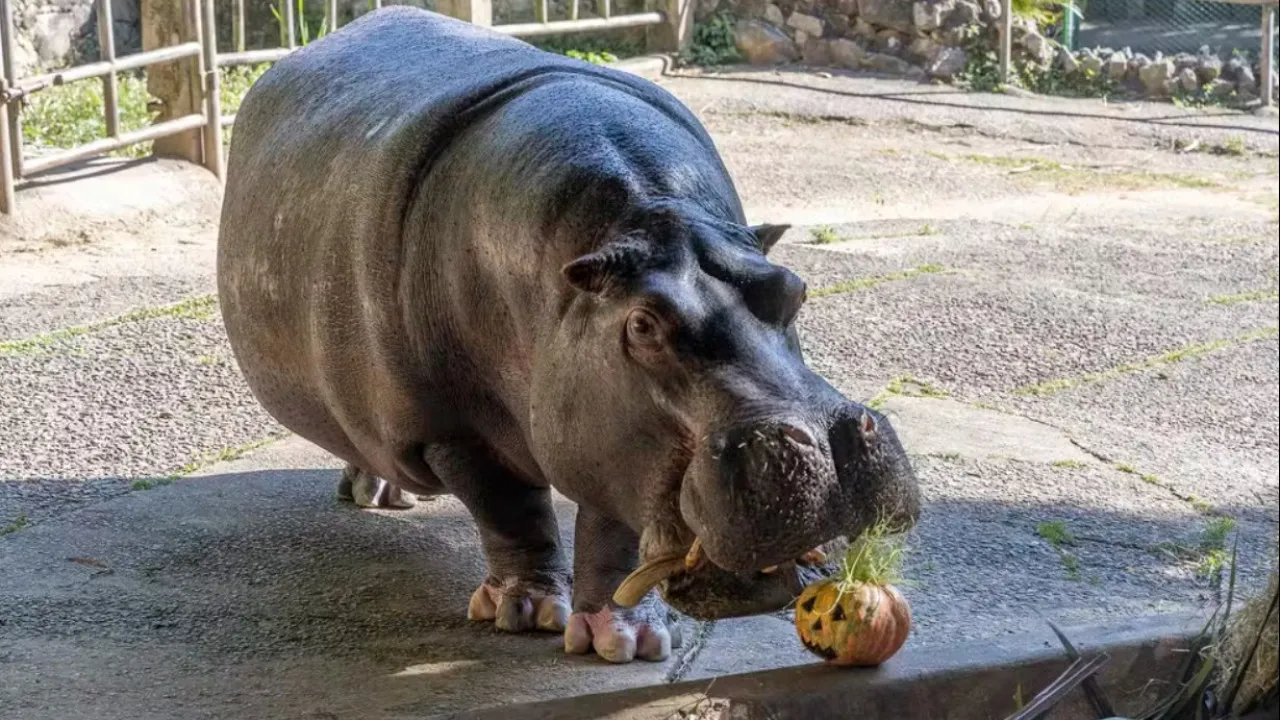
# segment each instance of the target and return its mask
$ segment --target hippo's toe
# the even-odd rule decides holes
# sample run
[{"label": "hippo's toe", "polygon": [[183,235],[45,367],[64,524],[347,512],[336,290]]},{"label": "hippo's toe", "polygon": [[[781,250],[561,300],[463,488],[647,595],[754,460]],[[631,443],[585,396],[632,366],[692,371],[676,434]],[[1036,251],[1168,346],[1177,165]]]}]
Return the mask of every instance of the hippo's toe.
[{"label": "hippo's toe", "polygon": [[407,509],[416,506],[417,498],[414,494],[400,488],[381,478],[348,464],[342,473],[337,492],[339,499],[350,502],[362,508]]},{"label": "hippo's toe", "polygon": [[470,599],[467,616],[470,621],[492,621],[497,629],[508,632],[522,632],[530,630],[557,632],[564,630],[570,614],[566,591],[556,587],[543,587],[513,579],[501,583],[491,578],[480,585]]},{"label": "hippo's toe", "polygon": [[593,650],[603,659],[616,663],[627,663],[636,658],[652,661],[665,661],[673,647],[679,647],[681,643],[680,627],[673,623],[669,626],[660,613],[653,606],[627,609],[608,606],[596,612],[576,612],[570,618],[565,633],[565,651],[574,654],[585,654]]}]

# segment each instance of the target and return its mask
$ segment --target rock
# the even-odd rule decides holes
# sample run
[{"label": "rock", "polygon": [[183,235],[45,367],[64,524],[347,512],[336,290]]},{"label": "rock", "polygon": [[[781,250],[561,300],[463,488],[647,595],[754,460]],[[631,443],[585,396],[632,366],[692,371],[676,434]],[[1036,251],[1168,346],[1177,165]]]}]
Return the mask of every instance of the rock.
[{"label": "rock", "polygon": [[801,57],[804,64],[811,66],[826,66],[830,65],[829,45],[827,41],[817,37],[809,37],[801,47]]},{"label": "rock", "polygon": [[1182,52],[1175,55],[1172,59],[1176,70],[1179,74],[1183,69],[1194,69],[1198,63],[1198,59],[1189,53]]},{"label": "rock", "polygon": [[908,54],[914,59],[926,64],[933,59],[942,47],[930,37],[918,37],[912,41],[908,47]]},{"label": "rock", "polygon": [[947,27],[962,27],[980,22],[981,14],[981,10],[976,4],[967,0],[959,0],[956,4],[950,16],[943,24]]},{"label": "rock", "polygon": [[1174,67],[1171,61],[1163,59],[1158,62],[1153,62],[1139,69],[1138,78],[1146,94],[1157,97],[1166,96],[1170,91],[1170,81],[1174,74]]},{"label": "rock", "polygon": [[863,18],[859,17],[855,22],[852,31],[855,37],[863,37],[869,40],[874,38],[878,30]]},{"label": "rock", "polygon": [[1032,57],[1042,64],[1046,64],[1053,58],[1053,49],[1049,42],[1044,36],[1033,30],[1028,30],[1023,39],[1023,45]]},{"label": "rock", "polygon": [[838,12],[846,16],[856,15],[857,11],[857,0],[838,0],[837,7]]},{"label": "rock", "polygon": [[781,27],[785,25],[785,19],[781,9],[777,5],[770,3],[765,8],[763,19],[774,26]]},{"label": "rock", "polygon": [[1237,80],[1238,76],[1243,66],[1242,61],[1237,57],[1232,57],[1226,62],[1221,71],[1220,76],[1234,84]]},{"label": "rock", "polygon": [[1139,74],[1141,70],[1151,64],[1151,60],[1143,54],[1136,54],[1129,59],[1127,65],[1127,78],[1135,82],[1139,80]]},{"label": "rock", "polygon": [[1063,72],[1069,75],[1079,73],[1081,65],[1074,55],[1069,49],[1063,47],[1059,48],[1058,61]]},{"label": "rock", "polygon": [[913,22],[918,30],[927,32],[941,28],[955,9],[955,0],[922,0],[912,4]]},{"label": "rock", "polygon": [[1202,84],[1210,83],[1221,75],[1223,66],[1222,60],[1217,55],[1208,55],[1199,57],[1195,70],[1198,80]]},{"label": "rock", "polygon": [[809,41],[809,34],[799,30],[795,30],[794,33],[794,42],[797,48],[802,48]]},{"label": "rock", "polygon": [[1176,80],[1178,88],[1185,92],[1194,92],[1199,89],[1200,85],[1195,70],[1189,67],[1178,71]]},{"label": "rock", "polygon": [[1223,99],[1228,97],[1235,92],[1235,86],[1233,82],[1220,77],[1208,82],[1207,93],[1211,96],[1218,99]]},{"label": "rock", "polygon": [[839,67],[850,69],[857,69],[863,65],[866,54],[866,50],[853,40],[842,38],[831,42],[828,49],[828,53],[833,64]]},{"label": "rock", "polygon": [[1242,63],[1236,75],[1235,83],[1236,91],[1242,94],[1255,94],[1258,88],[1258,84],[1252,68],[1247,65]]},{"label": "rock", "polygon": [[843,37],[849,34],[852,22],[849,16],[829,7],[823,8],[822,17],[827,29],[823,36],[830,37]]},{"label": "rock", "polygon": [[904,32],[910,32],[913,28],[913,5],[902,0],[858,0],[858,9],[859,19],[876,26],[898,30]]},{"label": "rock", "polygon": [[795,29],[817,38],[821,38],[824,31],[824,25],[821,19],[813,16],[797,12],[793,12],[787,19],[786,24]]},{"label": "rock", "polygon": [[966,67],[968,59],[967,54],[963,49],[955,47],[941,47],[926,68],[927,73],[933,77],[945,80],[951,80]]},{"label": "rock", "polygon": [[[1092,53],[1086,53],[1080,60],[1080,67],[1081,71],[1090,76],[1098,76],[1103,73],[1105,64],[1102,58]],[[1121,69],[1121,74],[1123,75],[1124,66],[1122,62]]]},{"label": "rock", "polygon": [[998,0],[982,0],[981,8],[984,16],[989,20],[999,20],[1002,14],[1002,3]]},{"label": "rock", "polygon": [[905,44],[903,35],[895,31],[886,29],[877,33],[874,45],[875,49],[879,52],[892,55],[900,55],[904,48]]},{"label": "rock", "polygon": [[751,19],[739,21],[735,27],[735,45],[750,64],[776,64],[795,60],[797,56],[796,49],[790,37],[782,30],[762,20]]},{"label": "rock", "polygon": [[906,75],[912,67],[909,63],[902,59],[894,56],[882,53],[871,52],[866,54],[864,64],[867,68],[879,72],[898,75]]}]

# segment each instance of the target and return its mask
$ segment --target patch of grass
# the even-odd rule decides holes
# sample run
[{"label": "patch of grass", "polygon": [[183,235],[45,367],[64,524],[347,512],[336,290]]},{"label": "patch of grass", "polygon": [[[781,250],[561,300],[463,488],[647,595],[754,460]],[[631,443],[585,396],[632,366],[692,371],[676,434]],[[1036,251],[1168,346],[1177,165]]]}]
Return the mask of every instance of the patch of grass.
[{"label": "patch of grass", "polygon": [[1219,184],[1209,179],[1185,173],[1169,173],[1122,169],[1112,169],[1106,170],[1065,165],[1053,160],[1031,156],[998,156],[975,154],[966,154],[960,158],[972,163],[1006,170],[1008,174],[1033,184],[1048,184],[1058,191],[1071,194],[1103,188],[1132,191],[1164,187],[1191,189],[1217,188]]},{"label": "patch of grass", "polygon": [[1276,327],[1269,327],[1241,334],[1231,338],[1186,346],[1156,356],[1121,364],[1105,370],[1073,378],[1062,378],[1017,388],[1013,392],[1018,395],[1046,396],[1084,385],[1117,378],[1124,375],[1143,371],[1206,355],[1246,343],[1276,337],[1280,329]]},{"label": "patch of grass", "polygon": [[1280,293],[1275,289],[1258,290],[1232,294],[1215,296],[1207,298],[1205,302],[1214,304],[1225,305],[1232,305],[1242,303],[1264,301],[1274,301],[1280,298]]},{"label": "patch of grass", "polygon": [[170,305],[141,308],[100,322],[64,328],[19,340],[0,342],[0,355],[16,355],[37,354],[48,351],[53,344],[108,328],[125,324],[164,317],[204,320],[212,318],[217,305],[217,296],[207,295],[188,299]]},{"label": "patch of grass", "polygon": [[682,64],[700,66],[718,66],[738,62],[742,57],[737,48],[734,36],[734,17],[729,11],[721,10],[695,25],[691,45],[678,56]]},{"label": "patch of grass", "polygon": [[1082,469],[1088,466],[1083,462],[1075,460],[1060,460],[1052,463],[1052,466],[1056,468],[1071,469]]},{"label": "patch of grass", "polygon": [[823,225],[810,229],[810,241],[812,244],[823,245],[836,243],[841,241],[840,237],[831,226]]},{"label": "patch of grass", "polygon": [[962,459],[963,456],[959,453],[955,452],[947,452],[945,453],[941,453],[934,456],[940,459],[953,462]]},{"label": "patch of grass", "polygon": [[1053,520],[1040,522],[1036,527],[1036,531],[1039,536],[1055,548],[1065,545],[1075,545],[1076,539],[1063,520]]},{"label": "patch of grass", "polygon": [[946,269],[941,265],[927,264],[915,268],[911,268],[896,273],[852,280],[813,290],[809,294],[810,299],[855,291],[872,287],[885,283],[909,279],[917,276],[942,272]]},{"label": "patch of grass", "polygon": [[218,463],[238,459],[251,452],[286,436],[288,432],[276,432],[261,438],[238,445],[223,448],[203,455],[165,476],[135,480],[131,485],[132,490],[144,490],[169,485],[206,467]]},{"label": "patch of grass", "polygon": [[[27,145],[67,149],[107,137],[102,80],[90,79],[45,88],[24,98],[21,114],[22,137]],[[152,116],[146,105],[150,99],[144,73],[120,73],[117,82],[117,101],[120,131],[125,132],[140,129],[151,124]],[[145,157],[150,154],[152,142],[145,142],[111,152],[111,156],[131,158]]]},{"label": "patch of grass", "polygon": [[215,356],[207,355],[201,355],[197,357],[198,364],[205,366],[211,366],[221,364],[221,359]]},{"label": "patch of grass", "polygon": [[1078,557],[1074,554],[1068,551],[1060,550],[1060,557],[1063,566],[1066,570],[1069,578],[1073,580],[1079,580],[1081,575],[1080,570],[1080,565]]},{"label": "patch of grass", "polygon": [[947,391],[909,376],[896,376],[875,396],[866,405],[873,409],[880,409],[887,399],[897,396],[943,398],[951,396]]},{"label": "patch of grass", "polygon": [[4,536],[13,533],[17,532],[29,526],[30,522],[25,514],[20,514],[3,526],[0,526],[0,536]]}]

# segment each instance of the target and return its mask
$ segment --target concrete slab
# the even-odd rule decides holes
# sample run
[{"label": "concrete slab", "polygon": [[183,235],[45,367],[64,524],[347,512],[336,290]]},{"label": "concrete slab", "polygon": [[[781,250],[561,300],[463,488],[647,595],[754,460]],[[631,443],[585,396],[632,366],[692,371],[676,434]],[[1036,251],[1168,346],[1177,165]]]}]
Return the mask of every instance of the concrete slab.
[{"label": "concrete slab", "polygon": [[975,458],[1006,459],[1045,463],[1089,463],[1097,460],[1077,447],[1064,432],[1051,426],[1019,416],[978,407],[951,399],[898,396],[884,400],[883,409],[893,420],[901,440],[909,453],[921,455],[960,456]]},{"label": "concrete slab", "polygon": [[[223,463],[173,485],[128,494],[16,533],[0,545],[0,695],[7,717],[44,720],[226,717],[229,710],[238,718],[323,717],[381,718],[433,713],[656,684],[690,675],[700,677],[816,661],[796,642],[789,624],[775,617],[684,627],[687,644],[667,662],[614,666],[592,657],[566,656],[558,634],[503,635],[464,619],[467,598],[484,575],[478,539],[464,508],[452,498],[434,499],[409,512],[359,511],[334,499],[337,463],[301,439],[290,438],[238,461]],[[565,542],[572,542],[573,504],[559,497],[557,507]]]}]

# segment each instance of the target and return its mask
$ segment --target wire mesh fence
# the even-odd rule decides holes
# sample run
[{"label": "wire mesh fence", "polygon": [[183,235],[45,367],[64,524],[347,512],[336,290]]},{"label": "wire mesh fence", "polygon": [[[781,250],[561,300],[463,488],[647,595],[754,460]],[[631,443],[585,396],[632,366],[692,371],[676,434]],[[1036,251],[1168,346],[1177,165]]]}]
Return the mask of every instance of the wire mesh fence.
[{"label": "wire mesh fence", "polygon": [[1256,60],[1262,44],[1262,7],[1258,5],[1243,5],[1224,2],[1205,2],[1197,0],[1088,0],[1080,3],[1083,17],[1076,39],[1076,47],[1130,48],[1134,53],[1173,55],[1180,53],[1198,54],[1206,51],[1223,57],[1240,56]]}]

